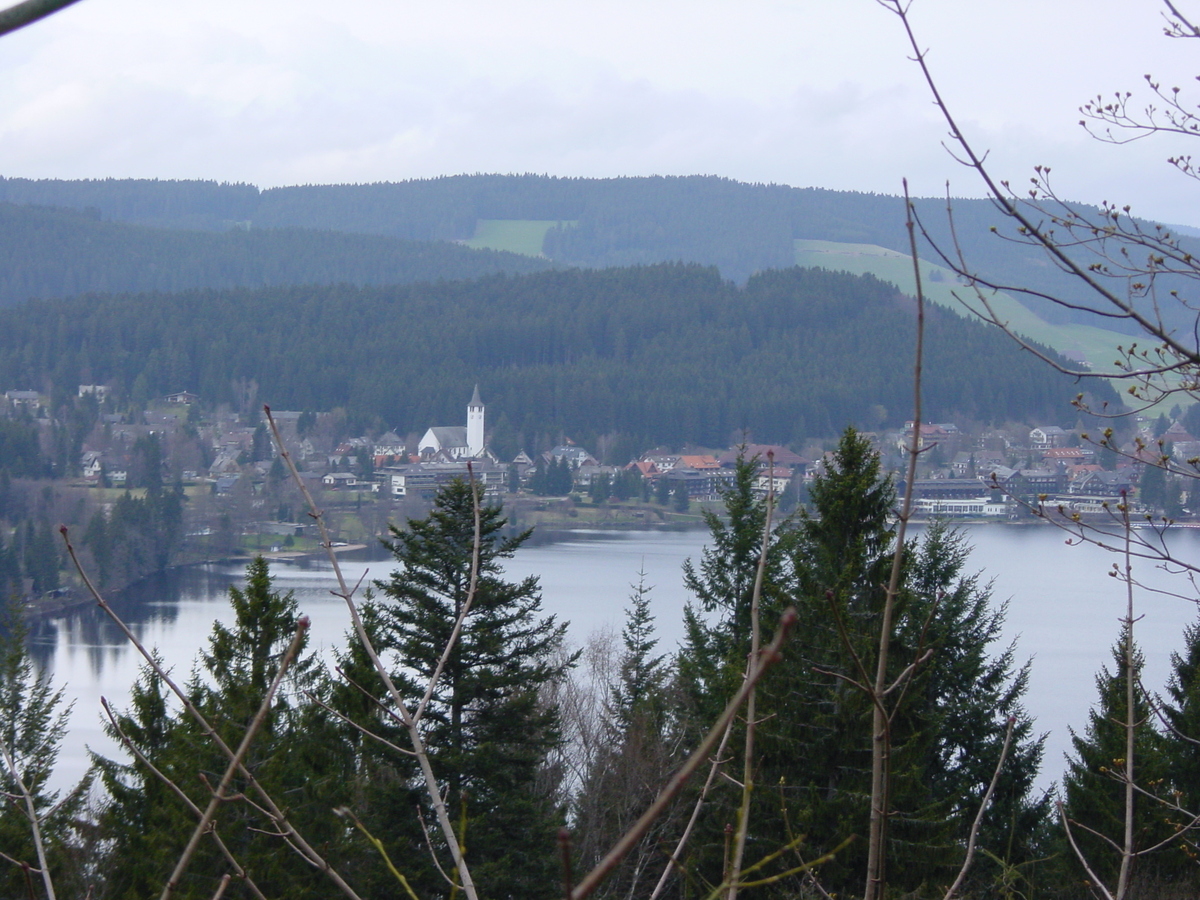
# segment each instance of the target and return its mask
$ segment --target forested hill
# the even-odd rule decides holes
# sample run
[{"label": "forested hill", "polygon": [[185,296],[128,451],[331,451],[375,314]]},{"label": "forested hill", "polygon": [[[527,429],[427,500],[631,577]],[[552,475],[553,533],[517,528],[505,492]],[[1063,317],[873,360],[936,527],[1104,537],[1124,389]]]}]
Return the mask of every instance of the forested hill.
[{"label": "forested hill", "polygon": [[161,229],[118,222],[100,221],[95,211],[0,204],[0,305],[11,305],[24,299],[68,296],[91,292],[175,292],[195,288],[257,287],[302,284],[335,284],[376,285],[475,277],[496,272],[532,272],[550,267],[550,261],[489,250],[476,250],[441,241],[415,242],[390,237],[292,228],[253,230],[235,229],[219,233]]},{"label": "forested hill", "polygon": [[[363,185],[307,185],[260,190],[253,185],[192,181],[123,180],[63,181],[0,178],[0,202],[92,210],[103,219],[173,229],[227,230],[232,227],[319,229],[423,241],[471,239],[482,221],[532,220],[548,224],[540,250],[559,263],[600,267],[678,261],[717,265],[724,276],[741,282],[754,272],[795,264],[794,239],[810,239],[873,244],[908,253],[902,200],[897,196],[743,183],[707,176],[592,179],[521,175],[464,175],[425,180]],[[968,262],[987,276],[1080,302],[1088,299],[1075,280],[1047,263],[1039,250],[993,235],[991,225],[1006,229],[1004,219],[987,200],[957,199],[953,202],[957,240]],[[950,246],[945,199],[915,201],[923,222],[942,246]],[[1088,315],[1029,298],[1031,309],[1050,322],[1087,321]],[[921,253],[936,262],[933,250],[926,246]],[[1178,286],[1161,282],[1160,293]]]},{"label": "forested hill", "polygon": [[[345,406],[352,415],[373,418],[403,432],[462,420],[463,404],[477,381],[489,406],[489,426],[529,446],[566,436],[583,441],[618,432],[640,445],[697,443],[722,446],[743,427],[762,440],[789,441],[837,433],[848,421],[875,427],[910,417],[914,319],[912,302],[878,279],[807,269],[777,270],[753,278],[742,289],[722,279],[714,268],[677,264],[604,270],[570,270],[460,282],[377,288],[343,286],[85,297],[56,302],[36,301],[0,312],[0,384],[72,393],[79,383],[107,383],[136,402],[186,388],[211,403],[232,400],[235,380],[254,380],[260,399],[282,408],[322,410]],[[997,332],[935,308],[929,312],[925,391],[928,417],[986,422],[1072,420],[1069,385]]]}]

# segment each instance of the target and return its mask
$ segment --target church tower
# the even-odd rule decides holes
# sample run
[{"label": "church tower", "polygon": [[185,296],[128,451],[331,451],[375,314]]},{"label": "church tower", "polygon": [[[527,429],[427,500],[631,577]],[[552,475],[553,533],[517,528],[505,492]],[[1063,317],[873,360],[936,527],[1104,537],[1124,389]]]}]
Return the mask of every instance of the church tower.
[{"label": "church tower", "polygon": [[468,406],[466,439],[468,456],[479,457],[483,455],[484,449],[485,417],[485,408],[479,393],[478,385],[476,384],[473,395]]}]

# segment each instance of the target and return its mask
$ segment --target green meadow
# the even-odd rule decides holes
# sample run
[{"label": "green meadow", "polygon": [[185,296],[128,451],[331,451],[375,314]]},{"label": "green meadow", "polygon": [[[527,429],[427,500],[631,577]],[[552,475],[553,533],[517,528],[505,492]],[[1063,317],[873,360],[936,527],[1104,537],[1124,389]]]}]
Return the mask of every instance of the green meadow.
[{"label": "green meadow", "polygon": [[495,220],[481,219],[477,221],[474,236],[462,244],[473,249],[486,249],[511,252],[529,256],[539,257],[544,255],[542,251],[545,235],[551,228],[561,225],[575,223],[552,220]]},{"label": "green meadow", "polygon": [[[1085,361],[1095,369],[1111,368],[1119,345],[1130,343],[1129,336],[1093,326],[1075,325],[1055,325],[1046,322],[1010,295],[991,291],[988,298],[993,311],[1013,332],[1055,350],[1073,361]],[[841,243],[817,240],[795,240],[796,265],[862,274],[869,274],[895,285],[906,294],[915,295],[913,265],[909,256],[876,245]],[[971,315],[963,301],[976,308],[982,307],[973,290],[957,283],[956,276],[952,271],[923,259],[920,263],[924,294],[930,301],[965,316]]]}]

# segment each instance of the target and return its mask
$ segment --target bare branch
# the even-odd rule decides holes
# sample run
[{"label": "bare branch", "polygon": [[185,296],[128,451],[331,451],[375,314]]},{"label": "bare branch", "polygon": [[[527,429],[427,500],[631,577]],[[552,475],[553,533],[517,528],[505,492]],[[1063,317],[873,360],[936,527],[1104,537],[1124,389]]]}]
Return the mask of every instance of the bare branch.
[{"label": "bare branch", "polygon": [[1070,826],[1070,822],[1065,814],[1062,802],[1057,802],[1057,808],[1067,837],[1071,847],[1077,858],[1083,867],[1093,887],[1100,892],[1106,900],[1116,900],[1104,884],[1095,874],[1076,842]]},{"label": "bare branch", "polygon": [[[111,725],[125,747],[156,777],[199,819],[204,813],[177,784],[156,767],[123,731],[116,716],[106,699],[101,697],[101,705]],[[211,828],[209,832],[222,854],[238,876],[259,900],[267,900],[233,856],[215,828]]]},{"label": "bare branch", "polygon": [[163,890],[159,900],[168,900],[177,886],[204,834],[209,831],[219,807],[226,799],[225,792],[239,770],[243,768],[243,762],[250,746],[269,713],[280,684],[302,646],[309,624],[308,616],[302,616],[298,621],[295,633],[279,664],[278,670],[262,701],[258,710],[250,723],[221,780]]},{"label": "bare branch", "polygon": [[47,861],[44,841],[36,808],[33,797],[20,772],[13,754],[7,744],[0,742],[0,752],[15,784],[25,807],[25,816],[29,824],[31,834],[38,860],[38,872],[41,876],[48,900],[56,900],[54,886]]},{"label": "bare branch", "polygon": [[912,513],[912,497],[917,461],[921,446],[923,350],[924,340],[924,299],[912,207],[906,179],[904,183],[907,226],[916,288],[917,316],[913,376],[914,416],[905,488],[899,515],[891,568],[881,618],[875,677],[870,695],[873,703],[872,722],[872,770],[868,857],[864,900],[877,900],[886,893],[886,836],[889,814],[891,719],[884,705],[887,688],[887,671],[896,600],[899,591],[907,525]]},{"label": "bare branch", "polygon": [[579,884],[572,893],[570,900],[583,900],[593,892],[614,868],[642,838],[651,825],[671,802],[694,772],[704,761],[722,738],[731,722],[757,683],[771,666],[781,658],[780,651],[797,619],[795,608],[789,608],[783,614],[774,638],[760,654],[752,670],[701,743],[663,787],[655,801]]},{"label": "bare branch", "polygon": [[477,591],[480,565],[481,545],[481,522],[480,493],[482,489],[476,482],[472,465],[469,461],[467,467],[472,498],[473,516],[473,541],[470,577],[467,595],[458,614],[452,630],[436,666],[429,680],[424,694],[413,715],[414,722],[419,723],[440,679],[445,667],[457,643],[466,618],[473,604]]},{"label": "bare branch", "polygon": [[[750,807],[754,784],[754,746],[756,706],[756,692],[752,687],[747,697],[746,726],[744,746],[742,787],[733,857],[730,871],[727,900],[736,900],[749,825]],[[751,675],[758,659],[761,639],[760,620],[760,601],[770,542],[774,501],[774,450],[768,451],[769,467],[769,484],[759,555],[751,598],[751,633],[750,664],[747,668],[747,678]]]},{"label": "bare branch", "polygon": [[966,853],[963,864],[955,880],[944,896],[944,900],[952,900],[964,881],[974,860],[978,835],[985,813],[995,789],[1008,754],[1016,721],[1016,716],[1009,716],[1004,741],[992,778],[981,802],[969,833]]},{"label": "bare branch", "polygon": [[[116,613],[100,593],[81,564],[66,527],[62,526],[60,530],[69,556],[86,588],[100,607],[118,627],[154,672],[181,702],[185,709],[201,728],[203,734],[229,759],[234,758],[234,752],[219,735],[187,695],[176,683],[154,655],[149,652],[128,626]],[[239,774],[253,789],[263,802],[269,818],[279,826],[288,837],[288,843],[309,862],[328,876],[340,890],[353,900],[361,900],[357,894],[333,867],[299,834],[273,799],[244,765],[239,767]]]},{"label": "bare branch", "polygon": [[429,798],[469,900],[479,900],[459,839],[455,832],[428,757],[419,727],[368,635],[353,598],[353,593],[347,585],[330,539],[323,515],[303,481],[285,444],[268,406],[264,406],[264,412],[280,454],[299,489],[321,534],[321,542],[331,563],[339,588],[338,594],[347,605],[355,631],[402,719],[418,761]]},{"label": "bare branch", "polygon": [[79,1],[77,0],[27,0],[0,11],[0,36],[10,33],[51,15]]}]

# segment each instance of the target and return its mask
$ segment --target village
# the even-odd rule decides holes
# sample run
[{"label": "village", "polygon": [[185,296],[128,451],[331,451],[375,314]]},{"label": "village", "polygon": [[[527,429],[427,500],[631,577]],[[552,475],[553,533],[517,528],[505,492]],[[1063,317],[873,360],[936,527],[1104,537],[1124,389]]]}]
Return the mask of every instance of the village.
[{"label": "village", "polygon": [[[306,486],[320,502],[339,541],[351,544],[373,543],[394,522],[422,514],[438,489],[455,478],[474,478],[488,495],[504,502],[510,519],[518,527],[635,527],[700,524],[703,510],[717,508],[740,456],[756,462],[754,489],[761,497],[773,492],[785,512],[805,501],[809,481],[820,472],[835,435],[794,447],[757,442],[752,435],[735,436],[728,448],[650,448],[633,460],[604,459],[564,435],[559,443],[535,453],[523,449],[503,459],[489,447],[488,410],[476,386],[459,424],[430,426],[422,433],[347,434],[339,411],[273,411],[273,418]],[[94,408],[94,423],[65,471],[54,471],[54,482],[87,492],[102,508],[128,491],[135,496],[152,484],[179,485],[185,497],[185,540],[192,558],[212,558],[250,552],[299,553],[314,547],[315,533],[298,490],[282,464],[262,412],[210,404],[188,391],[164,396],[141,411],[118,410],[107,385],[79,385],[74,407]],[[1191,519],[1190,500],[1172,472],[1191,472],[1200,453],[1200,443],[1179,420],[1143,418],[1125,439],[1102,439],[1055,425],[971,429],[947,422],[922,424],[920,466],[913,487],[914,517],[1033,522],[1037,508],[1059,508],[1067,515],[1108,516],[1123,496],[1136,518]],[[46,396],[30,390],[9,390],[3,395],[6,417],[39,425],[43,447],[51,446],[56,422]],[[902,429],[866,432],[899,485],[914,423]]]}]

